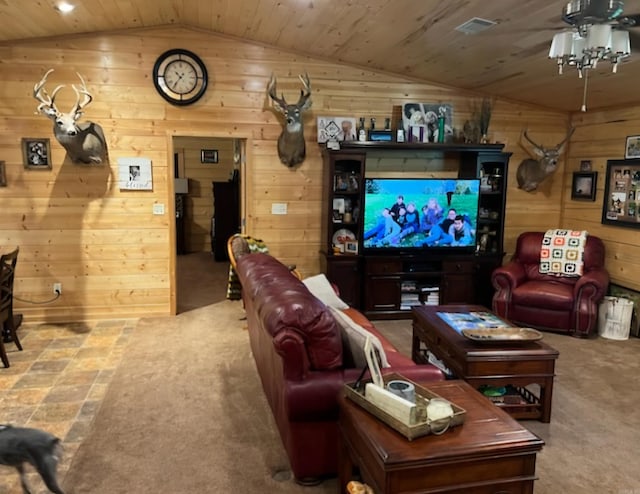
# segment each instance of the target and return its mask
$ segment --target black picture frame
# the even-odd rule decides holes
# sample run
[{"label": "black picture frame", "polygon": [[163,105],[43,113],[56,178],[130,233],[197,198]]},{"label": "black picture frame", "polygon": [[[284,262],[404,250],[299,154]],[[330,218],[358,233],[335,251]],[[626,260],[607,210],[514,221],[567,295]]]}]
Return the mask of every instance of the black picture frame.
[{"label": "black picture frame", "polygon": [[5,161],[0,161],[0,187],[6,187],[7,185],[6,172],[6,168]]},{"label": "black picture frame", "polygon": [[24,168],[34,170],[51,170],[52,168],[50,144],[50,140],[47,138],[22,138],[22,151]]},{"label": "black picture frame", "polygon": [[573,175],[571,195],[572,200],[578,200],[595,201],[597,186],[597,172],[574,172]]},{"label": "black picture frame", "polygon": [[602,211],[602,224],[613,225],[628,228],[640,229],[640,159],[626,159],[622,160],[608,160],[606,170],[604,197]]},{"label": "black picture frame", "polygon": [[201,163],[218,163],[219,161],[218,154],[218,150],[212,149],[201,149]]}]

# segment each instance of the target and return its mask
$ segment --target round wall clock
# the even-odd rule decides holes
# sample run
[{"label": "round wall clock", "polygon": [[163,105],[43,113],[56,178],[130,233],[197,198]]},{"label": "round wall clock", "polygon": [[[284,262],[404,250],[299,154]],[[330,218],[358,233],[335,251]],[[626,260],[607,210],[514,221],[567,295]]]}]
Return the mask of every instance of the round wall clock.
[{"label": "round wall clock", "polygon": [[154,84],[159,93],[165,100],[174,105],[189,105],[200,99],[206,91],[208,80],[208,75],[205,65],[197,55],[185,49],[172,49],[160,55],[155,64],[153,70]]}]

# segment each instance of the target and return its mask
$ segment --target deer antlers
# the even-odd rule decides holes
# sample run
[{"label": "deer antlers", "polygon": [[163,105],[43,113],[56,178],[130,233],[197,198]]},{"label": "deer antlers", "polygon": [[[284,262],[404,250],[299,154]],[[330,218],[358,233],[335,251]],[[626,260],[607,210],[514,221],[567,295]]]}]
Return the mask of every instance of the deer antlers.
[{"label": "deer antlers", "polygon": [[[278,110],[284,113],[284,112],[288,105],[283,95],[278,98],[276,89],[277,81],[275,75],[272,73],[270,80],[267,86],[268,93],[270,97],[274,102]],[[291,106],[297,107],[299,110],[307,108],[305,106],[311,94],[310,80],[306,71],[304,75],[298,75],[303,85],[303,89],[300,92],[300,97],[297,103]]]},{"label": "deer antlers", "polygon": [[[42,113],[50,117],[60,116],[64,114],[58,110],[55,104],[55,100],[57,93],[66,85],[58,85],[53,91],[50,96],[44,87],[48,77],[55,69],[49,69],[40,81],[34,85],[33,95],[40,103],[37,108],[37,112]],[[69,115],[73,116],[73,120],[77,120],[82,115],[82,109],[92,101],[93,97],[86,88],[86,84],[82,76],[76,72],[81,82],[80,90],[74,83],[72,86],[76,94],[76,101]],[[81,95],[85,96],[81,103]]]}]

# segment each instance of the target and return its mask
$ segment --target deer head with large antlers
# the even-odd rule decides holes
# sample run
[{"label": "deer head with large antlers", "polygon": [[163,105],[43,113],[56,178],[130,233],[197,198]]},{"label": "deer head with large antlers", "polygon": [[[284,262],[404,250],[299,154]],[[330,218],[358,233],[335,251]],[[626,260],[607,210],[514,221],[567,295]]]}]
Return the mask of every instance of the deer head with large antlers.
[{"label": "deer head with large antlers", "polygon": [[[523,137],[533,146],[536,159],[526,159],[521,162],[518,168],[516,177],[518,183],[518,187],[528,192],[536,190],[539,184],[545,179],[556,171],[559,158],[563,150],[565,145],[575,130],[574,128],[570,128],[566,136],[561,143],[552,148],[546,148],[537,144],[531,140],[527,134],[527,129],[523,133]],[[529,150],[521,145],[530,154]]]},{"label": "deer head with large antlers", "polygon": [[302,112],[310,108],[312,103],[310,98],[311,92],[309,76],[305,72],[304,76],[300,75],[299,77],[303,84],[297,104],[288,104],[282,94],[278,99],[276,92],[276,77],[272,75],[267,87],[268,93],[274,104],[274,108],[285,116],[286,121],[281,134],[278,139],[277,149],[281,162],[289,167],[293,167],[305,160],[306,150],[303,129]]},{"label": "deer head with large antlers", "polygon": [[78,119],[83,115],[83,109],[93,100],[92,95],[88,92],[84,79],[77,73],[82,85],[78,88],[75,84],[71,86],[76,94],[76,102],[70,112],[66,113],[59,111],[55,104],[55,98],[64,85],[57,86],[49,96],[44,87],[48,76],[55,69],[49,69],[39,83],[35,84],[33,92],[34,98],[40,102],[37,108],[37,112],[41,113],[53,121],[53,128],[55,137],[64,148],[73,162],[101,164],[106,154],[106,142],[102,128],[97,124],[91,122],[77,123]]}]

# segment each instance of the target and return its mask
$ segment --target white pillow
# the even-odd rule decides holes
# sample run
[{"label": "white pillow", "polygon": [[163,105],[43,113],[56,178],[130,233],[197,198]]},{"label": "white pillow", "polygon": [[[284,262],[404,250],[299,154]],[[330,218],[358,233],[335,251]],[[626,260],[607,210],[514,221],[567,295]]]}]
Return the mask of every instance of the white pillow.
[{"label": "white pillow", "polygon": [[341,329],[346,341],[348,342],[356,367],[362,368],[367,366],[364,348],[367,337],[369,337],[380,358],[381,367],[386,368],[390,367],[383,347],[378,337],[371,333],[361,326],[356,323],[348,316],[338,309],[328,306]]},{"label": "white pillow", "polygon": [[325,304],[326,306],[338,309],[345,309],[349,307],[347,304],[338,297],[333,287],[324,274],[319,274],[314,276],[306,278],[302,281],[313,295]]}]

